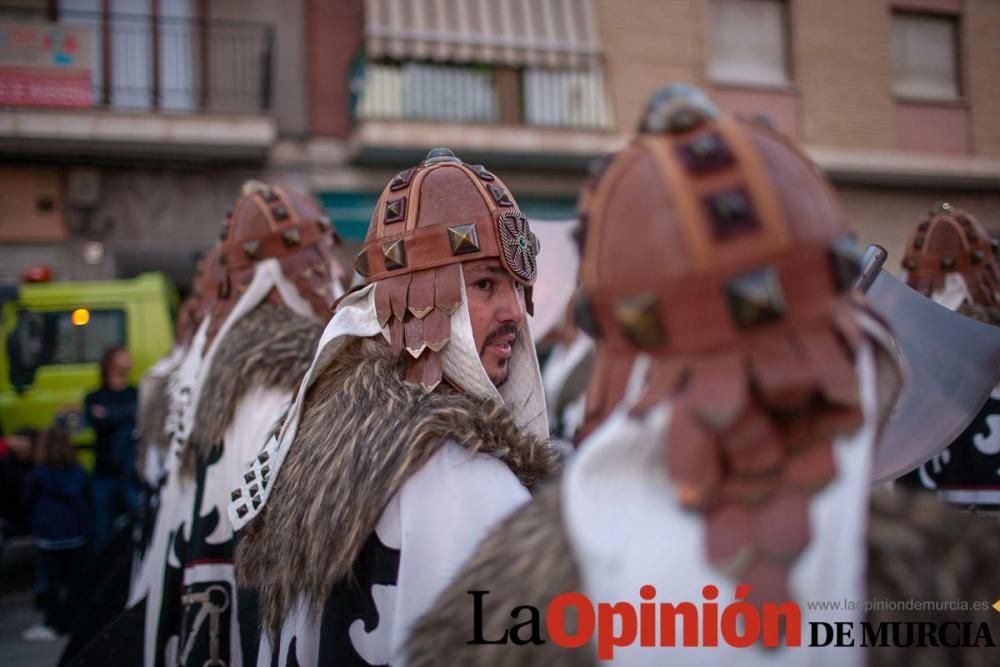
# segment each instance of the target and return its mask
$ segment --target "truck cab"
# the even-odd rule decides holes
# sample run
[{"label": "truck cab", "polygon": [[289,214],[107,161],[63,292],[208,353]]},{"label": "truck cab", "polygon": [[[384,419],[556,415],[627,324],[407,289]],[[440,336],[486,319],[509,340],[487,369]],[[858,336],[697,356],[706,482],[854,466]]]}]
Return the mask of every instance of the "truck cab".
[{"label": "truck cab", "polygon": [[94,433],[83,422],[81,409],[85,395],[99,386],[99,363],[104,351],[113,346],[125,346],[131,354],[133,361],[131,380],[135,385],[146,370],[169,351],[173,343],[172,308],[176,303],[176,293],[162,274],[143,274],[133,279],[85,282],[40,282],[0,287],[0,434],[9,435],[28,428],[41,430],[50,427],[58,417],[69,421],[81,463],[90,470],[93,460]]}]

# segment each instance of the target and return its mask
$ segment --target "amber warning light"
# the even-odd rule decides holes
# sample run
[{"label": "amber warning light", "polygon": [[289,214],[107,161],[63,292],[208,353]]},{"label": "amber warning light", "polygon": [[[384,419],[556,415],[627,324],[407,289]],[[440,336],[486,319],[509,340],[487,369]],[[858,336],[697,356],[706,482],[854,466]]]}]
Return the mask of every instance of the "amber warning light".
[{"label": "amber warning light", "polygon": [[73,311],[71,315],[71,321],[76,326],[84,326],[90,321],[90,314],[89,310],[80,308]]}]

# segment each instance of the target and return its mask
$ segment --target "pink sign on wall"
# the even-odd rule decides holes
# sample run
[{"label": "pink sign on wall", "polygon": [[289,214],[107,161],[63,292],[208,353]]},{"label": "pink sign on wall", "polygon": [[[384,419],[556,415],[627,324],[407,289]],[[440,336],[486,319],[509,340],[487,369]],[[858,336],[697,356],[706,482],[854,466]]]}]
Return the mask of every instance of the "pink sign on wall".
[{"label": "pink sign on wall", "polygon": [[22,23],[0,22],[0,106],[87,107],[92,104],[91,79],[91,36],[88,28],[50,23]]}]

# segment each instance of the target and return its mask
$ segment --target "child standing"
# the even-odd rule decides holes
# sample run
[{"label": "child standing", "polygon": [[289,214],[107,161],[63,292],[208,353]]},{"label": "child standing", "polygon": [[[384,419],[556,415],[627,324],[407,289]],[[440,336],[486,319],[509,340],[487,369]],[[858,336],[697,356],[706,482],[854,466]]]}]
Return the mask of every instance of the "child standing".
[{"label": "child standing", "polygon": [[44,621],[27,629],[23,636],[31,641],[56,639],[59,608],[68,592],[73,577],[85,563],[88,529],[90,524],[89,481],[86,473],[76,461],[76,455],[65,428],[55,427],[43,432],[37,447],[34,467],[25,489],[25,499],[32,512],[32,533],[35,543],[45,589],[42,595]]}]

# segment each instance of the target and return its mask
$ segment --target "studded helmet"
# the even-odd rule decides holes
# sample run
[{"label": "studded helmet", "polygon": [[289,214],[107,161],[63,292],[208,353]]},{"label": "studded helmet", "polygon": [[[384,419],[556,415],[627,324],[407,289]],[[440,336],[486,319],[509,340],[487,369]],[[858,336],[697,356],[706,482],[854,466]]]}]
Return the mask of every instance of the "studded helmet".
[{"label": "studded helmet", "polygon": [[907,270],[907,284],[928,297],[944,288],[946,276],[952,274],[961,276],[964,280],[972,303],[983,306],[1000,306],[1000,272],[996,252],[997,244],[972,215],[943,202],[918,222],[907,244],[907,249],[901,265]]},{"label": "studded helmet", "polygon": [[356,258],[355,267],[367,284],[376,283],[375,302],[379,324],[388,327],[391,345],[397,354],[405,348],[410,357],[406,380],[431,390],[443,377],[440,353],[451,336],[450,318],[461,305],[461,262],[497,258],[513,279],[525,287],[526,308],[531,312],[531,288],[537,273],[538,238],[530,231],[526,217],[519,210],[514,197],[500,179],[481,165],[467,165],[447,148],[436,148],[418,165],[397,174],[385,188],[374,210],[364,246]]},{"label": "studded helmet", "polygon": [[609,161],[581,201],[582,255],[576,309],[578,324],[596,338],[597,356],[587,398],[586,433],[623,401],[636,358],[645,354],[650,365],[631,412],[638,415],[667,400],[673,406],[666,436],[666,468],[682,506],[705,515],[709,560],[770,599],[785,599],[788,568],[809,540],[808,500],[835,476],[832,438],[855,431],[863,422],[853,356],[863,334],[853,313],[863,303],[852,287],[861,267],[845,216],[831,188],[810,161],[784,137],[764,126],[725,117],[699,92],[686,86],[669,86],[653,98],[634,141]]},{"label": "studded helmet", "polygon": [[[292,190],[255,181],[243,184],[241,196],[226,215],[220,234],[220,241],[207,259],[202,278],[202,294],[203,310],[211,315],[206,349],[253,278],[256,263],[268,259],[277,259],[285,276],[294,283],[299,293],[317,316],[325,321],[334,302],[332,267],[334,261],[331,249],[339,240],[330,220],[310,198]],[[267,299],[281,301],[277,291],[273,289]]]}]

